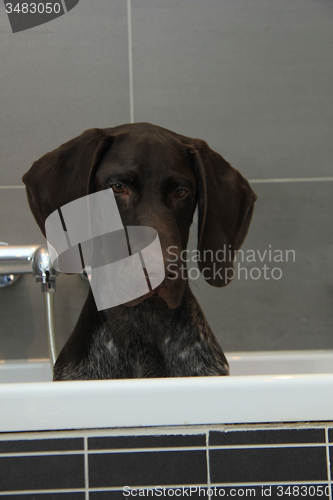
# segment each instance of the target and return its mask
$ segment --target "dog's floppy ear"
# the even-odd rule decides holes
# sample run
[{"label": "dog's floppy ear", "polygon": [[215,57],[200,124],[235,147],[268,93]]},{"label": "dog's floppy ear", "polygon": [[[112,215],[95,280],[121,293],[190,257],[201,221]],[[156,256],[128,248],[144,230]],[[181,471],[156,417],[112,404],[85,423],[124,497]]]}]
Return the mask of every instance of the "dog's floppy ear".
[{"label": "dog's floppy ear", "polygon": [[28,201],[32,212],[42,232],[45,237],[45,220],[55,210],[66,204],[92,192],[93,187],[94,175],[105,152],[112,144],[114,136],[107,133],[110,129],[103,130],[99,129],[91,129],[84,132],[79,136],[63,144],[58,148],[34,162],[29,171],[23,176],[22,180],[26,186]]},{"label": "dog's floppy ear", "polygon": [[226,286],[234,277],[233,262],[236,253],[241,246],[247,234],[252,216],[255,202],[257,197],[244,177],[217,153],[210,149],[204,141],[198,139],[193,141],[190,153],[193,160],[198,181],[198,248],[200,256],[199,268],[206,281],[211,285],[219,287]]}]

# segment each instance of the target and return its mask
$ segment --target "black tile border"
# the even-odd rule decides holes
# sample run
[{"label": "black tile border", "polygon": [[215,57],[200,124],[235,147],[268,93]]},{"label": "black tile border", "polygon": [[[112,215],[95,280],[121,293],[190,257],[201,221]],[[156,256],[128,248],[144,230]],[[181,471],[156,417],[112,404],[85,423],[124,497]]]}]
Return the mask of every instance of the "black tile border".
[{"label": "black tile border", "polygon": [[84,488],[85,484],[84,477],[84,459],[83,455],[71,454],[66,455],[30,456],[20,456],[0,457],[0,483],[4,491],[10,492],[24,490],[54,490],[61,489],[63,490]]},{"label": "black tile border", "polygon": [[183,450],[181,451],[164,451],[154,452],[148,451],[140,452],[118,453],[109,453],[93,454],[89,456],[89,487],[116,487],[120,488],[126,486],[158,486],[162,484],[168,486],[188,484],[207,484],[207,463],[206,450]]},{"label": "black tile border", "polygon": [[241,431],[209,431],[209,446],[217,446],[221,445],[225,446],[236,445],[285,444],[299,444],[320,443],[325,444],[325,429],[288,429]]},{"label": "black tile border", "polygon": [[0,453],[15,453],[44,452],[71,451],[84,450],[84,440],[82,437],[76,438],[65,438],[43,439],[15,440],[1,441],[1,435],[0,437]]},{"label": "black tile border", "polygon": [[329,428],[328,430],[328,434],[329,442],[333,444],[333,428]]},{"label": "black tile border", "polygon": [[185,435],[176,434],[174,435],[143,435],[132,437],[134,436],[121,436],[107,437],[109,436],[91,437],[88,438],[88,450],[122,449],[163,448],[174,447],[178,448],[189,447],[206,447],[206,434],[202,433],[203,434]]},{"label": "black tile border", "polygon": [[[87,429],[67,431],[46,431],[25,433],[0,433],[0,461],[9,460],[12,464],[18,459],[28,464],[30,460],[41,463],[47,477],[49,468],[43,463],[57,463],[58,470],[66,470],[62,463],[72,467],[71,458],[79,464],[80,485],[63,476],[58,484],[52,483],[56,490],[46,490],[47,480],[41,478],[41,484],[33,484],[38,494],[30,489],[22,491],[10,489],[7,494],[1,487],[1,472],[0,477],[0,500],[7,498],[21,500],[65,500],[69,498],[76,500],[84,499],[88,490],[92,500],[102,500],[106,498],[123,498],[122,480],[134,488],[146,489],[155,485],[171,490],[188,486],[206,488],[242,488],[248,483],[259,492],[264,480],[266,488],[276,480],[283,486],[297,487],[299,481],[306,482],[302,486],[332,486],[333,463],[328,467],[329,454],[333,458],[333,422],[268,423],[267,424],[203,425],[189,426],[105,429]],[[274,456],[281,464],[283,475],[267,475],[264,469],[269,469],[267,464],[274,463]],[[251,474],[254,455],[263,473]],[[223,457],[223,466],[230,473],[221,475],[216,457]],[[237,457],[243,456],[243,474],[237,474]],[[305,460],[306,470],[303,474],[302,467],[293,465],[293,456],[298,461]],[[194,472],[188,473],[189,464],[198,456]],[[94,477],[90,475],[93,462],[98,473]],[[128,470],[138,469],[139,473],[126,474],[128,464]],[[172,456],[178,457],[172,472]],[[289,461],[294,471],[288,472],[288,465],[282,466]],[[156,475],[153,468],[159,464],[159,468]],[[99,477],[107,478],[105,483],[99,481]],[[206,465],[210,463],[210,470],[208,475]],[[113,470],[113,479],[107,475]],[[145,465],[151,470],[146,474]],[[175,482],[169,482],[176,476]],[[193,498],[200,497],[192,493]],[[60,472],[65,477],[67,472]],[[72,488],[70,494],[67,488]]]},{"label": "black tile border", "polygon": [[327,467],[326,446],[314,447],[305,447],[245,448],[230,448],[214,449],[209,451],[210,461],[210,476],[212,484],[244,483],[248,482],[252,483],[278,482],[287,483],[291,482],[314,481],[328,482]]}]

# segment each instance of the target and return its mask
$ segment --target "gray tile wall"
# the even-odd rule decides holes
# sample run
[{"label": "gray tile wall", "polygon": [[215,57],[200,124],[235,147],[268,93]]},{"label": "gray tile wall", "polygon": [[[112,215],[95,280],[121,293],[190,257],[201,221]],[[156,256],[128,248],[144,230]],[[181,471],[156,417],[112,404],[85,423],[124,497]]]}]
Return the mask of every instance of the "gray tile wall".
[{"label": "gray tile wall", "polygon": [[[131,0],[131,19],[134,120],[151,122],[190,136],[203,138],[248,178],[253,180],[333,177],[332,159],[333,97],[331,84],[332,78],[333,6],[329,0]],[[112,126],[131,121],[127,0],[81,1],[66,15],[39,27],[12,34],[2,1],[0,7],[0,240],[13,244],[42,244],[43,238],[29,210],[24,190],[20,188],[22,175],[37,158],[88,128]],[[333,349],[333,343],[333,181],[300,182],[253,183],[258,199],[252,226],[244,247],[244,262],[238,262],[244,269],[226,289],[212,289],[202,280],[193,279],[193,287],[222,346],[227,351],[294,349]],[[0,359],[47,357],[42,294],[31,276],[24,276],[12,287],[0,290]],[[56,317],[60,348],[64,344],[74,325],[87,292],[87,285],[80,276],[62,276],[58,278],[56,297]],[[273,262],[280,249],[285,261],[285,250],[295,250],[295,262]],[[280,280],[270,276],[274,266],[282,270]],[[248,249],[256,252],[254,262],[246,262]],[[195,223],[191,236],[191,249],[195,246]],[[263,265],[271,269],[264,276]]]}]

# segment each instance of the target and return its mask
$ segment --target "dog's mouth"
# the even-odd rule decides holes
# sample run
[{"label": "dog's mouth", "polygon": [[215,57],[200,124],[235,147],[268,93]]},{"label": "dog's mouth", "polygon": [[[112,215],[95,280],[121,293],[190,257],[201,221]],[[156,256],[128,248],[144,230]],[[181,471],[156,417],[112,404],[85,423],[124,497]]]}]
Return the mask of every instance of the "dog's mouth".
[{"label": "dog's mouth", "polygon": [[170,309],[175,309],[180,305],[184,287],[182,283],[180,283],[181,286],[173,286],[163,285],[163,284],[156,288],[155,295],[159,297],[164,300]]}]

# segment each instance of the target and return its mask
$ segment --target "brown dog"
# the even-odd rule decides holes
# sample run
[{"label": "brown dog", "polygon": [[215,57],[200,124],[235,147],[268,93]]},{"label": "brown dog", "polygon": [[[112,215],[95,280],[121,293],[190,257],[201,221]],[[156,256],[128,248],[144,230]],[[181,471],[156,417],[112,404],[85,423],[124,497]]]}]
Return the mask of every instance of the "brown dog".
[{"label": "brown dog", "polygon": [[[230,282],[233,258],[245,239],[251,219],[256,196],[245,179],[217,153],[211,150],[204,141],[185,137],[154,125],[140,123],[119,126],[114,128],[89,130],[39,159],[23,177],[31,210],[45,237],[45,220],[56,209],[85,195],[110,188],[114,191],[123,226],[150,226],[158,232],[162,249],[166,272],[164,282],[152,292],[129,303],[98,312],[90,291],[74,331],[59,356],[54,369],[54,380],[115,378],[220,375],[228,375],[228,363],[189,287],[187,279],[179,271],[182,263],[180,257],[182,250],[186,249],[195,208],[198,207],[198,251],[213,256],[209,262],[199,261],[199,267],[208,283],[219,288]],[[224,263],[214,257],[222,249],[226,250]]]}]

